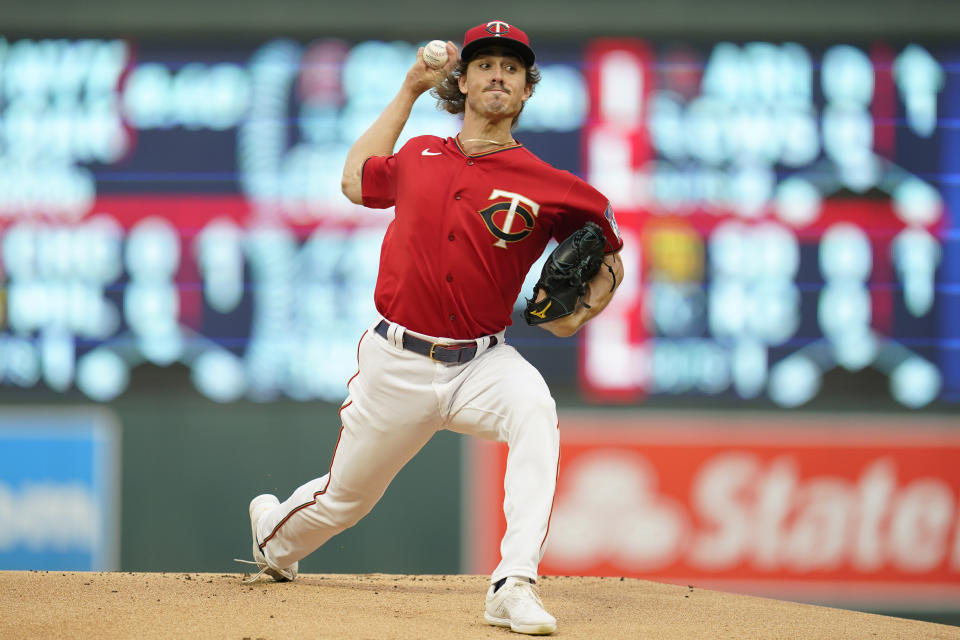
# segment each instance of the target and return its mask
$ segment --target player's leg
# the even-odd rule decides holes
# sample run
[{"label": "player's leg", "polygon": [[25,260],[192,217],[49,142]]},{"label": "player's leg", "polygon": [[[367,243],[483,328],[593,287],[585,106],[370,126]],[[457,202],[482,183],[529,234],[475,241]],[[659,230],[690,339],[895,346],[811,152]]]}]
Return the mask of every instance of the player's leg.
[{"label": "player's leg", "polygon": [[434,363],[418,355],[396,349],[375,333],[368,332],[362,340],[359,351],[359,372],[349,384],[349,396],[340,413],[342,428],[328,473],[297,488],[289,498],[263,516],[258,524],[258,537],[268,562],[278,567],[286,567],[308,555],[333,536],[356,523],[373,508],[399,470],[417,453],[436,431],[439,419],[435,394],[431,385]]},{"label": "player's leg", "polygon": [[484,618],[488,623],[526,634],[549,634],[556,630],[556,619],[545,610],[535,585],[543,550],[554,496],[559,453],[559,437],[555,404],[541,375],[510,346],[501,344],[478,357],[451,398],[448,429],[506,442],[509,449],[504,479],[506,532],[501,542],[501,562],[494,572],[486,597]]},{"label": "player's leg", "polygon": [[470,364],[450,401],[448,429],[508,443],[509,448],[505,475],[503,479],[505,492],[504,511],[507,527],[501,543],[501,562],[492,575],[494,582],[512,576],[536,580],[544,546],[555,490],[559,451],[559,436],[555,403],[541,374],[510,345],[500,345],[484,353]]}]

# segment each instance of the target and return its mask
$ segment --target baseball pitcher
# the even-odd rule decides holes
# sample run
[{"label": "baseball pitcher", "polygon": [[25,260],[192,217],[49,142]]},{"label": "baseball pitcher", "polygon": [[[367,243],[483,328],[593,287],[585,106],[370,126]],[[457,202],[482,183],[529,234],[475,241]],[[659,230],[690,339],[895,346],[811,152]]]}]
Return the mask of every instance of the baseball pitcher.
[{"label": "baseball pitcher", "polygon": [[[349,394],[340,411],[342,430],[328,473],[303,485],[282,503],[272,495],[257,496],[250,505],[254,560],[263,576],[292,581],[300,560],[371,511],[397,473],[437,431],[443,429],[508,443],[509,451],[504,481],[506,531],[486,599],[485,621],[526,634],[552,634],[557,620],[545,610],[535,586],[548,529],[558,470],[559,428],[555,403],[543,378],[504,338],[526,274],[553,237],[560,242],[546,263],[525,310],[525,319],[559,336],[570,336],[608,304],[624,274],[617,252],[623,247],[609,201],[588,183],[539,159],[512,136],[512,130],[540,78],[527,34],[503,21],[492,21],[466,30],[461,53],[451,41],[425,58],[422,47],[396,96],[348,152],[341,187],[350,201],[375,209],[394,208],[382,246],[374,301],[379,314],[359,340],[357,373],[348,383]],[[430,90],[445,110],[463,116],[463,128],[455,137],[420,136],[393,150],[417,98]]]}]

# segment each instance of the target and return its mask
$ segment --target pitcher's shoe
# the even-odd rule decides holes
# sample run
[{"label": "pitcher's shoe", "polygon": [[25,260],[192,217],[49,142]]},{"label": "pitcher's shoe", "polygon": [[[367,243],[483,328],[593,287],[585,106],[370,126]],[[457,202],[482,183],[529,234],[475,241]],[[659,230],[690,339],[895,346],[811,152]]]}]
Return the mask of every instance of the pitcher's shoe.
[{"label": "pitcher's shoe", "polygon": [[254,565],[259,568],[259,572],[243,582],[251,583],[257,581],[261,576],[266,575],[272,577],[275,581],[282,582],[294,580],[298,572],[298,563],[296,562],[284,569],[273,566],[268,563],[260,548],[257,533],[257,525],[261,517],[267,512],[280,504],[276,496],[269,494],[264,494],[256,497],[250,502],[249,509],[251,524],[253,561],[234,559],[238,562]]},{"label": "pitcher's shoe", "polygon": [[556,630],[556,619],[545,610],[536,588],[525,578],[508,577],[502,587],[495,591],[495,586],[491,585],[486,597],[485,619],[490,625],[508,627],[514,632],[533,635],[548,635]]}]

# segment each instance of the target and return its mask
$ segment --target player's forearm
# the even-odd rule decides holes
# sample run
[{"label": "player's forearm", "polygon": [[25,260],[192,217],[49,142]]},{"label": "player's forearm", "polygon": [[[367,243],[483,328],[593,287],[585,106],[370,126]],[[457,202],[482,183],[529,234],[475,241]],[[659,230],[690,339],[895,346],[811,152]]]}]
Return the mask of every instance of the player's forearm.
[{"label": "player's forearm", "polygon": [[587,293],[571,314],[540,325],[543,328],[560,337],[568,337],[574,334],[591,319],[600,313],[611,301],[617,288],[623,280],[623,264],[618,254],[609,254],[604,257],[604,262],[596,276],[588,284]]},{"label": "player's forearm", "polygon": [[362,205],[362,169],[366,160],[373,156],[384,156],[392,154],[396,143],[409,117],[414,103],[419,96],[404,86],[369,128],[358,138],[349,151],[345,162],[341,185],[343,193],[354,203]]},{"label": "player's forearm", "polygon": [[446,42],[447,59],[443,66],[428,65],[423,58],[423,47],[418,49],[416,61],[408,71],[399,91],[373,124],[358,138],[348,153],[345,163],[341,185],[343,193],[354,203],[362,205],[362,172],[364,163],[372,156],[384,156],[392,154],[398,138],[410,115],[413,105],[420,96],[443,80],[454,67],[458,58],[458,49],[450,42]]}]

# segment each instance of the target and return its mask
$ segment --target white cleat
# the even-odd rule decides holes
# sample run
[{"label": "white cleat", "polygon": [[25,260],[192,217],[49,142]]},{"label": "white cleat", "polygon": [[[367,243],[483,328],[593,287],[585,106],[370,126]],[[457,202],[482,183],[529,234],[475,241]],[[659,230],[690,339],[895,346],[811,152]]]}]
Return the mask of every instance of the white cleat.
[{"label": "white cleat", "polygon": [[492,625],[510,628],[514,632],[532,635],[550,635],[556,630],[556,619],[544,609],[542,602],[534,585],[524,578],[508,577],[502,587],[495,592],[492,584],[486,596],[485,621]]},{"label": "white cleat", "polygon": [[237,559],[238,562],[255,565],[259,568],[259,572],[243,582],[251,583],[257,581],[261,576],[266,575],[272,577],[275,581],[282,582],[294,580],[298,572],[298,563],[296,562],[284,569],[269,565],[259,546],[257,531],[258,522],[263,515],[280,504],[276,496],[269,494],[264,494],[256,497],[250,502],[249,509],[251,524],[253,562]]}]

